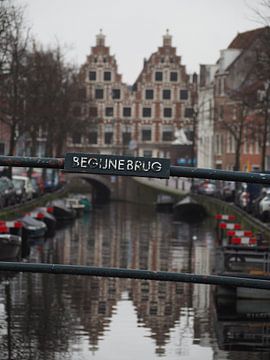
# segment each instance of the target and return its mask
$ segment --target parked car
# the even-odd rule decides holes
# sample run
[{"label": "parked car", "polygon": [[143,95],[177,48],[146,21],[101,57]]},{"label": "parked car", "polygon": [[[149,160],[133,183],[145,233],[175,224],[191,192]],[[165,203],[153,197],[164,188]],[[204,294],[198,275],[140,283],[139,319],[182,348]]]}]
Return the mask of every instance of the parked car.
[{"label": "parked car", "polygon": [[16,199],[17,203],[22,203],[26,201],[27,199],[26,191],[25,189],[24,182],[19,179],[14,179],[14,176],[12,180],[12,181],[14,185],[16,193]]},{"label": "parked car", "polygon": [[201,194],[213,196],[216,196],[217,194],[217,188],[215,183],[210,181],[208,181],[206,180],[201,183],[198,188],[198,193]]},{"label": "parked car", "polygon": [[19,183],[19,181],[23,184],[25,191],[26,196],[26,200],[31,200],[33,198],[34,194],[34,189],[31,181],[32,180],[25,176],[19,176],[15,175],[14,177],[13,175],[13,180],[17,180]]},{"label": "parked car", "polygon": [[248,183],[242,183],[240,187],[238,187],[238,189],[236,193],[236,205],[240,206],[241,208],[250,213],[253,213],[256,202],[256,200],[260,195],[262,187],[262,185],[260,184]]},{"label": "parked car", "polygon": [[235,195],[235,183],[230,181],[224,181],[223,185],[221,188],[220,192],[220,196],[222,200],[231,202],[234,201]]},{"label": "parked car", "polygon": [[33,189],[33,197],[35,197],[35,198],[41,195],[41,191],[37,182],[35,178],[31,178],[31,182]]},{"label": "parked car", "polygon": [[0,191],[2,194],[3,201],[1,205],[3,206],[7,206],[14,205],[16,202],[16,191],[14,186],[11,180],[7,177],[0,177]]},{"label": "parked car", "polygon": [[258,208],[258,216],[264,221],[270,221],[270,190],[269,187],[266,191],[265,189],[265,194],[263,198],[259,201]]}]

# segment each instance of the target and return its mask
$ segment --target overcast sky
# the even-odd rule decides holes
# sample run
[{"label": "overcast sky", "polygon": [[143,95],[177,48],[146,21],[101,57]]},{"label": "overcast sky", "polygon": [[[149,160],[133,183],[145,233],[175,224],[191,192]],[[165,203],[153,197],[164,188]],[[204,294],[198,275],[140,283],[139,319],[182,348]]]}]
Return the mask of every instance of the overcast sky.
[{"label": "overcast sky", "polygon": [[106,44],[111,47],[111,53],[116,55],[119,71],[123,76],[123,81],[132,84],[141,70],[144,58],[148,58],[162,43],[162,37],[168,28],[173,37],[173,45],[177,47],[177,52],[182,58],[182,64],[186,65],[187,71],[191,73],[199,70],[199,64],[208,64],[215,63],[219,56],[219,50],[226,48],[238,32],[242,32],[262,26],[255,18],[254,11],[250,8],[257,8],[262,0],[106,0],[17,0],[18,3],[26,4],[27,8],[26,14],[34,36],[44,45],[59,43],[66,46],[66,56],[68,60],[78,65],[84,63],[91,46],[95,45],[95,36],[101,28],[106,36]]}]

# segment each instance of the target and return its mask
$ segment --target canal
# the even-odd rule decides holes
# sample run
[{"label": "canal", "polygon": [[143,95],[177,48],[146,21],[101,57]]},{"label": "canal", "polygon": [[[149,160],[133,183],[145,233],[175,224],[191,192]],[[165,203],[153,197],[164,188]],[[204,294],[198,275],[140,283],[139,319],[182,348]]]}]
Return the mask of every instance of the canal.
[{"label": "canal", "polygon": [[[218,314],[212,288],[207,285],[200,285],[120,279],[111,279],[77,276],[19,273],[21,274],[3,274],[1,275],[0,290],[0,359],[58,359],[84,360],[89,359],[173,359],[220,359],[269,359],[270,328],[268,319],[262,319],[250,312],[244,316],[232,316],[239,304],[230,304],[232,310],[227,314]],[[215,263],[215,238],[214,223],[210,218],[199,224],[175,223],[170,214],[157,213],[154,208],[119,202],[114,202],[103,206],[58,229],[54,237],[33,243],[28,261],[35,262],[57,263],[145,269],[168,271],[191,272],[206,274],[212,273]]]}]

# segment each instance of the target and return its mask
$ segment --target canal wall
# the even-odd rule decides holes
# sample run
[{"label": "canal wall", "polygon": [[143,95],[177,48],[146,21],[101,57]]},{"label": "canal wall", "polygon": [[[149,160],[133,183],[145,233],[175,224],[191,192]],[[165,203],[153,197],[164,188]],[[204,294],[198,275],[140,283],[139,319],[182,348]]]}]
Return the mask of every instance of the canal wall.
[{"label": "canal wall", "polygon": [[205,207],[209,215],[209,216],[213,216],[218,213],[225,214],[236,215],[236,222],[241,224],[243,229],[251,230],[255,233],[261,233],[264,239],[270,242],[270,229],[269,225],[252,216],[248,213],[235,205],[235,204],[222,201],[222,200],[209,196],[194,194],[190,195],[201,204]]},{"label": "canal wall", "polygon": [[175,189],[168,187],[164,181],[159,183],[154,181],[150,179],[141,178],[119,177],[118,190],[112,193],[112,200],[120,200],[132,202],[140,204],[154,205],[157,200],[157,196],[160,194],[167,194],[172,196],[177,201],[181,200],[188,192],[180,189]]},{"label": "canal wall", "polygon": [[[189,194],[196,200],[205,207],[209,216],[213,216],[218,213],[231,214],[236,216],[237,222],[241,223],[243,229],[251,230],[255,233],[261,232],[264,239],[270,242],[270,227],[266,224],[255,218],[235,205],[210,196],[195,194],[190,194],[189,188],[187,185],[189,180],[182,181],[179,185],[170,183],[163,179],[162,180],[136,177],[122,177],[115,177],[115,181],[111,183],[110,189],[111,191],[111,200],[116,201],[125,201],[148,205],[152,205],[156,203],[157,197],[160,194],[167,194],[172,196],[175,200],[175,202],[179,201]],[[85,181],[72,179],[74,180],[69,183],[69,188],[73,191],[85,192],[91,191],[91,186]]]},{"label": "canal wall", "polygon": [[[133,194],[136,202],[147,203],[155,203],[158,194],[162,193],[171,195],[178,201],[185,197],[186,195],[190,195],[194,199],[204,206],[207,211],[208,216],[212,217],[216,214],[219,213],[235,215],[237,220],[236,221],[241,224],[243,229],[251,230],[255,233],[261,233],[264,239],[270,242],[270,226],[254,217],[235,205],[210,196],[196,194],[192,194],[188,191],[184,191],[181,189],[170,188],[164,184],[160,184],[141,178],[134,178],[130,185],[134,187],[135,191]],[[132,201],[132,195],[129,200]]]}]

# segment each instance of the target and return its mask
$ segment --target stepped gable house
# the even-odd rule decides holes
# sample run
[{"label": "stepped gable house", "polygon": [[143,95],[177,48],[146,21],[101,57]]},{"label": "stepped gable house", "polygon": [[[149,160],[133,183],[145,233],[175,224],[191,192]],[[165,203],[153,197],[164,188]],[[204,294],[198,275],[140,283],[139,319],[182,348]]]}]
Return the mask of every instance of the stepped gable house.
[{"label": "stepped gable house", "polygon": [[[197,76],[194,74],[191,81],[185,70],[185,66],[181,64],[181,57],[176,54],[176,48],[172,46],[172,37],[168,31],[163,37],[163,45],[145,61],[142,70],[133,86],[129,86],[122,82],[122,77],[118,72],[116,58],[110,54],[110,48],[105,45],[105,36],[101,31],[96,37],[96,45],[91,49],[91,53],[80,69],[80,87],[79,98],[74,102],[73,115],[85,125],[82,130],[78,130],[68,139],[67,151],[82,151],[111,154],[129,154],[139,156],[150,156],[171,157],[175,163],[181,159],[191,158],[191,142],[187,139],[192,137],[193,108],[196,101]],[[181,130],[187,135],[178,139],[174,136]]]}]

